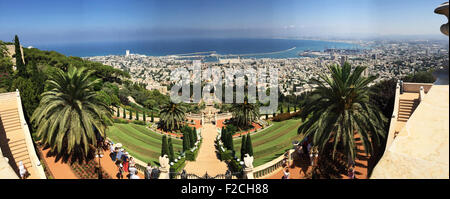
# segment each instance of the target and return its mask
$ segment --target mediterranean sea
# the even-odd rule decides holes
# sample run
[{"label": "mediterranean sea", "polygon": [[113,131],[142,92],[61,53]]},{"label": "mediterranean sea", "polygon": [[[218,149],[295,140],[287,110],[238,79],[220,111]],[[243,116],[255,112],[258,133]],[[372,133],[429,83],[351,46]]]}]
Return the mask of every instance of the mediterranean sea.
[{"label": "mediterranean sea", "polygon": [[246,58],[290,58],[299,57],[297,54],[306,50],[321,51],[332,48],[341,49],[349,49],[362,48],[358,45],[348,43],[310,40],[278,39],[172,39],[170,40],[157,40],[141,41],[119,42],[102,42],[45,44],[37,45],[33,46],[41,50],[55,51],[63,54],[67,56],[88,57],[94,56],[117,55],[124,55],[126,50],[130,50],[131,54],[141,54],[151,56],[160,56],[213,51],[217,54],[222,55],[239,55]]}]

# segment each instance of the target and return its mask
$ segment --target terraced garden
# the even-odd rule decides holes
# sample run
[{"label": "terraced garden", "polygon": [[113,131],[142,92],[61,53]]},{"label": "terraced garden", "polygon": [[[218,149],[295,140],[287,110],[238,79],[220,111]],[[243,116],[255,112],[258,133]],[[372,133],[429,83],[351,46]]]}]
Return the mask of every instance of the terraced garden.
[{"label": "terraced garden", "polygon": [[[142,161],[147,162],[151,162],[157,164],[159,160],[158,159],[161,153],[162,135],[154,132],[148,129],[144,126],[139,125],[130,123],[128,124],[123,124],[115,123],[114,125],[109,127],[107,131],[107,137],[115,143],[122,143],[125,150],[129,152],[131,156],[133,156]],[[172,138],[173,147],[176,155],[182,150],[182,140]]]},{"label": "terraced garden", "polygon": [[[297,140],[301,140],[302,136],[297,134],[297,130],[301,123],[301,121],[297,119],[293,119],[284,121],[280,122],[274,122],[272,126],[261,131],[255,134],[251,135],[252,142],[254,155],[254,167],[259,166],[272,160],[278,157],[284,153],[288,149],[292,148],[292,141]],[[234,147],[236,151],[236,156],[240,158],[241,137],[234,139]]]}]

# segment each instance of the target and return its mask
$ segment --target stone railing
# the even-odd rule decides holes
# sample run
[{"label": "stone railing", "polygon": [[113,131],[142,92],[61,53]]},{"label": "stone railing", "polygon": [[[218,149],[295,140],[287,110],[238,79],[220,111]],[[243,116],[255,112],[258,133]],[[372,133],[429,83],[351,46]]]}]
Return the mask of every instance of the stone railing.
[{"label": "stone railing", "polygon": [[389,130],[388,132],[386,146],[385,151],[389,148],[391,144],[394,139],[395,135],[395,131],[397,120],[399,108],[400,94],[400,84],[401,83],[397,82],[395,93],[394,106],[393,111],[390,122]]},{"label": "stone railing", "polygon": [[31,133],[30,132],[24,116],[22,108],[22,104],[19,90],[17,89],[16,88],[17,98],[17,104],[19,115],[20,121],[23,131],[24,135],[29,157],[31,161],[32,166],[36,169],[38,176],[41,179],[47,179],[45,172],[41,164],[36,152],[34,145],[34,143],[31,137]]},{"label": "stone railing", "polygon": [[409,92],[418,93],[420,92],[420,88],[423,87],[424,93],[428,93],[433,84],[431,83],[417,83],[407,82],[403,82],[403,91],[405,92]]},{"label": "stone railing", "polygon": [[[282,169],[283,161],[285,158],[285,152],[284,154],[269,162],[259,166],[253,169],[253,173],[254,179],[258,179],[274,173]],[[291,149],[287,152],[289,153],[291,157],[288,159],[293,159],[292,157],[294,153],[295,149]]]},{"label": "stone railing", "polygon": [[217,114],[216,116],[217,120],[224,119],[228,119],[232,117],[232,113],[220,113],[222,114]]}]

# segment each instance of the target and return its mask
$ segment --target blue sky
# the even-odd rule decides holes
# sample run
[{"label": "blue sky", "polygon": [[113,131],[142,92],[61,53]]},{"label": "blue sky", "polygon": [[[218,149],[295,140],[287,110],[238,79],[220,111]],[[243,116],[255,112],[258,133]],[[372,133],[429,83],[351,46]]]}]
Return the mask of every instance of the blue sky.
[{"label": "blue sky", "polygon": [[147,39],[168,39],[188,37],[216,37],[227,38],[232,37],[255,38],[316,36],[320,37],[337,36],[347,37],[362,36],[399,35],[440,35],[439,26],[447,21],[446,17],[432,13],[443,0],[321,0],[314,1],[306,0],[282,0],[278,1],[256,0],[224,0],[216,1],[212,0],[122,1],[85,0],[63,1],[16,1],[0,0],[0,40],[9,41],[13,38],[14,34],[18,34],[22,41],[30,43],[61,42],[123,41]]}]

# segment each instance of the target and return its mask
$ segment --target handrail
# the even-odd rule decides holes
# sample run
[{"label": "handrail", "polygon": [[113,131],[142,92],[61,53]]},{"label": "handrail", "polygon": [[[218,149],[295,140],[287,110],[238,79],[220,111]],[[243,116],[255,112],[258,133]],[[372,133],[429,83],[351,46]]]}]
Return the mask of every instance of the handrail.
[{"label": "handrail", "polygon": [[[261,178],[274,173],[278,171],[282,166],[283,165],[283,161],[285,158],[285,154],[287,153],[283,153],[282,155],[271,161],[267,163],[254,168],[253,173],[253,175],[255,179]],[[289,149],[287,152],[293,156],[295,149]]]},{"label": "handrail", "polygon": [[395,131],[398,114],[399,109],[400,93],[400,84],[401,83],[397,82],[395,93],[394,105],[393,112],[391,118],[387,139],[386,143],[385,152],[388,150],[394,139],[395,135]]},{"label": "handrail", "polygon": [[17,106],[19,114],[20,121],[23,131],[26,143],[29,156],[33,167],[36,168],[37,173],[40,179],[47,179],[47,178],[44,171],[42,166],[41,165],[37,165],[37,162],[41,162],[37,156],[36,149],[35,151],[34,143],[31,137],[31,133],[29,131],[25,118],[23,114],[21,99],[19,90],[17,89],[16,88],[17,100]]}]

